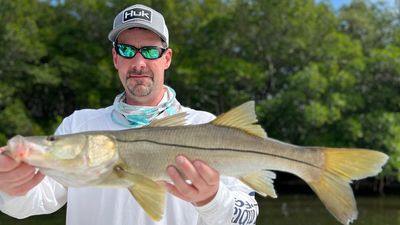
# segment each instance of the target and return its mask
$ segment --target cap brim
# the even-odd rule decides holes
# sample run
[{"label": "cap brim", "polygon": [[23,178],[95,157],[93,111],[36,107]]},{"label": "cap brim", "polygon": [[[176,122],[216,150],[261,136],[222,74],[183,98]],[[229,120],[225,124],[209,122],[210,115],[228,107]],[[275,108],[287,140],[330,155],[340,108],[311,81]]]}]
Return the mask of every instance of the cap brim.
[{"label": "cap brim", "polygon": [[156,30],[154,29],[150,26],[146,24],[140,23],[140,21],[134,21],[136,22],[127,23],[112,30],[108,35],[109,40],[113,42],[116,42],[116,40],[120,33],[124,31],[125,30],[132,28],[144,28],[150,30],[160,36],[162,40],[164,40],[166,43],[166,37],[165,37]]}]

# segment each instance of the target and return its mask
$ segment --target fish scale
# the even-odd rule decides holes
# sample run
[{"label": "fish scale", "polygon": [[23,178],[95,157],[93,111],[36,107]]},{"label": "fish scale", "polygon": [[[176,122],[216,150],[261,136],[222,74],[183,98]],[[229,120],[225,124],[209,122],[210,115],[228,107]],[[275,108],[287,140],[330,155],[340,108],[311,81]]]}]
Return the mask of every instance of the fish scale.
[{"label": "fish scale", "polygon": [[[304,149],[297,149],[296,146],[283,143],[269,138],[263,139],[259,137],[249,135],[236,129],[228,127],[221,127],[210,124],[203,125],[178,127],[171,127],[164,129],[159,129],[145,128],[138,132],[138,135],[127,137],[130,131],[125,131],[115,134],[118,143],[125,142],[118,148],[121,155],[132,153],[131,156],[125,155],[121,158],[129,158],[134,165],[137,160],[143,162],[146,158],[151,159],[154,169],[150,170],[146,168],[134,168],[149,176],[151,175],[145,172],[152,171],[157,167],[159,171],[156,175],[163,175],[166,167],[174,162],[174,158],[178,155],[183,154],[193,159],[200,159],[206,162],[224,174],[231,176],[237,176],[264,169],[278,170],[297,174],[298,170],[294,167],[287,167],[287,163],[295,161],[306,166],[318,167],[321,161],[321,154],[312,150]],[[174,137],[179,137],[180,141],[179,144],[175,144]],[[239,172],[235,167],[241,168]],[[311,163],[316,161],[316,166]],[[134,151],[130,151],[130,149],[138,149]],[[153,175],[152,178],[160,178]],[[216,153],[222,150],[221,154]],[[142,157],[137,157],[139,153]]]}]

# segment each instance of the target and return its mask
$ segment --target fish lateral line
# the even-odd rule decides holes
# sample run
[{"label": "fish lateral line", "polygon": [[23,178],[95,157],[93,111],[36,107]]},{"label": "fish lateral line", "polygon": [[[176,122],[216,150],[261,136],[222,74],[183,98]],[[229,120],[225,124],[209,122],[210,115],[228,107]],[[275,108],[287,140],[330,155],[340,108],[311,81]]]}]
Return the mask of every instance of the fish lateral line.
[{"label": "fish lateral line", "polygon": [[124,143],[125,143],[146,142],[158,145],[163,145],[173,147],[190,148],[198,150],[215,151],[227,151],[243,153],[249,153],[261,155],[265,156],[269,156],[283,159],[293,161],[315,168],[323,170],[323,168],[307,162],[292,158],[273,154],[262,152],[251,150],[245,150],[226,148],[209,148],[196,146],[184,145],[168,143],[164,143],[146,139],[128,140],[122,140],[117,138],[114,140]]}]

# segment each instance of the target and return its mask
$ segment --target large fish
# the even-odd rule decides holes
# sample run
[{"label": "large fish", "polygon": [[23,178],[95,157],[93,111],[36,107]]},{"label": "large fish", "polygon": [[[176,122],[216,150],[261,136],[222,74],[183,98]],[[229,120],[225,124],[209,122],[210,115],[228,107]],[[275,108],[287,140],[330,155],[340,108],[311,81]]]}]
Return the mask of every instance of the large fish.
[{"label": "large fish", "polygon": [[119,131],[96,131],[57,136],[36,136],[28,137],[14,136],[3,149],[4,154],[37,167],[45,174],[66,186],[73,187],[91,186],[114,187],[127,187],[138,202],[152,219],[160,220],[164,212],[165,189],[155,181],[167,179],[166,167],[174,162],[175,157],[181,154],[193,159],[201,159],[224,175],[236,177],[262,195],[276,197],[273,182],[275,174],[269,170],[283,171],[297,175],[310,185],[331,213],[343,224],[348,224],[357,218],[357,209],[353,193],[350,185],[351,181],[377,175],[388,159],[387,155],[377,151],[362,149],[350,149],[315,147],[301,147],[268,138],[264,130],[258,125],[254,109],[254,102],[250,101],[218,117],[210,123],[199,125],[185,125],[185,114],[179,114],[155,121],[146,127]]}]

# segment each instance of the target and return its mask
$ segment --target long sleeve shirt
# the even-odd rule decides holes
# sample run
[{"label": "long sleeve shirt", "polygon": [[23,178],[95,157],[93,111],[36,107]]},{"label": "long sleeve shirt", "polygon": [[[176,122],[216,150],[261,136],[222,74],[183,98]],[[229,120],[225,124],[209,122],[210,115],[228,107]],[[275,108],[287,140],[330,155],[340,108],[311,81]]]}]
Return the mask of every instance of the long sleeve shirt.
[{"label": "long sleeve shirt", "polygon": [[[4,193],[0,193],[0,211],[16,218],[24,218],[32,215],[52,213],[60,208],[67,202],[67,210],[66,225],[168,225],[208,225],[255,224],[258,213],[258,205],[254,198],[254,192],[235,178],[222,176],[219,189],[214,199],[204,206],[197,207],[170,194],[167,194],[166,207],[164,217],[158,222],[151,220],[126,188],[99,188],[95,187],[73,188],[66,188],[47,176],[43,181],[24,196],[18,197],[10,196]],[[75,111],[72,115],[66,117],[56,131],[57,135],[96,130],[120,130],[125,128],[115,123],[111,118],[112,106],[100,109],[87,109]],[[188,113],[187,124],[198,124],[207,123],[216,117],[212,114],[183,107],[183,111]]]}]

